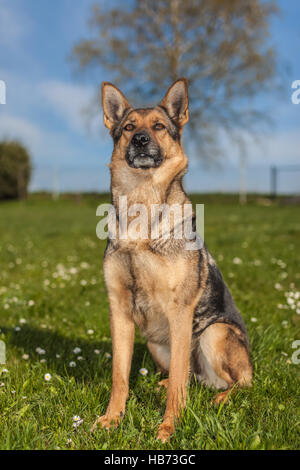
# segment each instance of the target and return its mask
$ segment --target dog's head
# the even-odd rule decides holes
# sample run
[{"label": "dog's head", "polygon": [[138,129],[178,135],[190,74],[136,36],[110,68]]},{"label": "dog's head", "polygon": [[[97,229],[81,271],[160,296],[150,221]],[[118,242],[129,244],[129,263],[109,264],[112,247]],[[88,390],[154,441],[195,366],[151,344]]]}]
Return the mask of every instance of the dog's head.
[{"label": "dog's head", "polygon": [[116,158],[125,160],[131,168],[145,170],[159,167],[166,158],[177,152],[181,146],[180,139],[184,125],[188,120],[188,99],[187,80],[183,78],[176,81],[169,89],[159,105],[153,108],[132,108],[121,91],[109,82],[102,83],[102,101],[105,126],[109,129],[114,141],[114,154]]}]

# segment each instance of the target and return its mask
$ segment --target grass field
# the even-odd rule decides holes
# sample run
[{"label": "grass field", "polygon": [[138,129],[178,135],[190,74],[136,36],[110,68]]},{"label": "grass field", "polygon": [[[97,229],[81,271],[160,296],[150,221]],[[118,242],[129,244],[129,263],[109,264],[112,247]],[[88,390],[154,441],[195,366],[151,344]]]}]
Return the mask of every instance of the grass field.
[{"label": "grass field", "polygon": [[[0,204],[0,339],[6,343],[7,363],[0,366],[0,449],[295,449],[300,447],[299,379],[300,367],[292,357],[296,350],[292,348],[293,341],[300,338],[300,206],[286,206],[275,203],[269,206],[259,203],[253,198],[245,208],[238,205],[233,197],[193,196],[193,202],[205,203],[205,241],[218,264],[244,318],[249,332],[255,374],[253,387],[249,390],[238,391],[227,406],[213,406],[209,403],[215,392],[200,385],[192,384],[189,388],[188,406],[181,425],[172,439],[164,445],[154,439],[163,415],[165,404],[165,392],[156,390],[159,377],[143,340],[137,333],[130,383],[130,396],[125,417],[120,427],[111,433],[101,430],[92,435],[89,430],[96,417],[104,413],[109,399],[111,384],[111,344],[108,316],[108,304],[101,265],[106,242],[96,239],[96,207],[108,197],[84,197],[80,200],[67,198],[54,202],[47,198],[33,197],[24,203],[9,202]],[[138,373],[142,366],[150,371],[146,377]],[[79,423],[74,421],[75,415],[80,417]]]}]

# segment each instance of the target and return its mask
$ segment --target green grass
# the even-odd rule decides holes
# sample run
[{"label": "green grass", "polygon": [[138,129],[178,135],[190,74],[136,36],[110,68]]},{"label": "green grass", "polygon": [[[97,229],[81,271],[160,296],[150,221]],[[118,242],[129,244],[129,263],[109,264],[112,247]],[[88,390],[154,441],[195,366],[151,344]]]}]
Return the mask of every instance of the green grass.
[{"label": "green grass", "polygon": [[[111,384],[111,358],[104,353],[111,353],[107,298],[101,264],[106,243],[96,239],[96,206],[108,198],[92,196],[79,199],[66,198],[57,202],[35,196],[23,203],[10,202],[0,204],[0,338],[6,343],[7,363],[0,368],[0,449],[295,449],[300,447],[299,384],[300,366],[292,362],[292,344],[299,336],[300,315],[287,305],[286,291],[300,291],[300,231],[299,206],[258,205],[254,197],[246,207],[237,206],[234,197],[193,196],[193,202],[205,203],[205,241],[220,267],[247,325],[251,344],[251,353],[255,371],[253,387],[249,390],[238,391],[227,406],[213,406],[209,403],[215,392],[200,385],[190,384],[188,407],[174,437],[165,446],[154,439],[163,415],[165,404],[165,392],[156,390],[159,377],[142,338],[137,333],[130,383],[130,393],[126,415],[120,427],[111,433],[100,429],[93,435],[89,430],[96,417],[104,413],[109,399]],[[72,425],[75,414],[85,421],[75,429]],[[150,373],[145,377],[139,374],[140,367],[146,367]],[[81,348],[81,362],[72,350],[77,347]],[[38,347],[45,349],[44,356],[35,352]],[[53,378],[48,382],[43,378],[49,372]],[[234,264],[233,258],[241,258],[241,264]],[[71,361],[76,361],[76,368],[68,366]],[[280,283],[282,290],[275,289],[275,283]],[[27,360],[23,359],[24,354],[30,355]]]}]

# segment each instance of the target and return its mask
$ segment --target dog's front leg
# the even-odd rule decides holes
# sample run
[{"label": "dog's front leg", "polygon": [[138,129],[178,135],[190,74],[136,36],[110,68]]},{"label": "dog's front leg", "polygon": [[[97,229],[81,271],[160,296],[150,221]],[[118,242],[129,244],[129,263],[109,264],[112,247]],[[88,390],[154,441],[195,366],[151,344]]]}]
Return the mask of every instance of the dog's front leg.
[{"label": "dog's front leg", "polygon": [[178,175],[186,169],[188,162],[186,155],[183,152],[178,155],[166,159],[158,169],[156,169],[152,177],[152,186],[155,191],[158,191],[159,195],[163,198],[170,184],[174,179]]},{"label": "dog's front leg", "polygon": [[125,408],[129,390],[129,377],[133,350],[135,329],[134,323],[130,315],[130,293],[123,289],[121,296],[110,295],[110,323],[112,339],[113,355],[113,379],[111,395],[108,407],[105,414],[94,423],[92,430],[96,428],[98,424],[107,429],[111,426],[116,427],[119,423],[125,412]]},{"label": "dog's front leg", "polygon": [[175,429],[175,420],[179,418],[182,411],[186,404],[186,389],[189,377],[191,340],[193,312],[189,307],[178,312],[169,314],[169,325],[171,353],[169,375],[167,394],[167,405],[163,421],[159,428],[157,438],[164,442],[168,439]]}]

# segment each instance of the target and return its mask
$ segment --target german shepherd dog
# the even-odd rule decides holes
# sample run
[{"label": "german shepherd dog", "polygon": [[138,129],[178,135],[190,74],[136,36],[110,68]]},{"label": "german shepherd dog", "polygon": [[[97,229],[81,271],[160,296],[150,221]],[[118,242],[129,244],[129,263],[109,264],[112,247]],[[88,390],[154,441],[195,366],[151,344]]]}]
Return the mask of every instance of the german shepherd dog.
[{"label": "german shepherd dog", "polygon": [[[178,240],[171,234],[170,238],[161,237],[154,240],[149,237],[137,240],[120,238],[109,239],[104,259],[104,273],[110,304],[110,318],[113,352],[113,380],[110,400],[106,413],[95,422],[93,429],[99,424],[107,429],[118,424],[124,415],[129,389],[129,379],[136,324],[147,341],[147,346],[159,370],[168,374],[168,378],[159,383],[167,388],[167,403],[163,420],[159,427],[157,438],[165,442],[174,431],[176,420],[179,420],[186,403],[186,389],[190,374],[206,385],[225,390],[214,398],[217,403],[228,400],[228,394],[233,388],[251,385],[252,375],[247,332],[238,310],[215,262],[204,244],[197,250],[187,250],[184,239]],[[102,101],[105,125],[109,130],[114,142],[114,147],[110,166],[112,202],[116,212],[117,222],[121,216],[119,200],[120,196],[126,196],[128,205],[143,204],[149,212],[152,204],[180,205],[191,204],[182,186],[182,178],[187,169],[188,161],[181,144],[182,130],[188,119],[188,88],[186,78],[181,78],[172,85],[159,105],[153,108],[132,108],[118,88],[105,81],[102,86]]]}]

